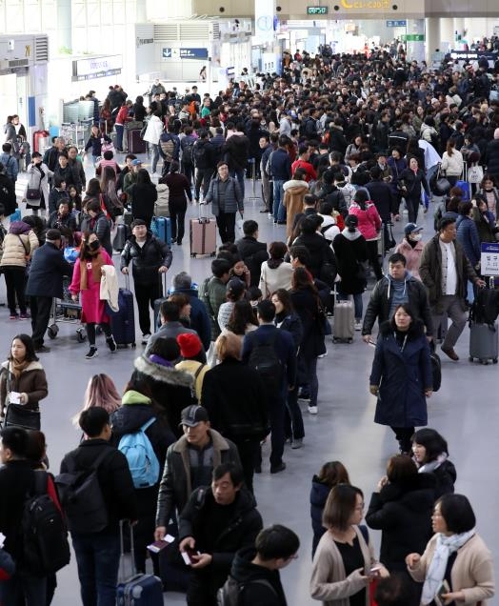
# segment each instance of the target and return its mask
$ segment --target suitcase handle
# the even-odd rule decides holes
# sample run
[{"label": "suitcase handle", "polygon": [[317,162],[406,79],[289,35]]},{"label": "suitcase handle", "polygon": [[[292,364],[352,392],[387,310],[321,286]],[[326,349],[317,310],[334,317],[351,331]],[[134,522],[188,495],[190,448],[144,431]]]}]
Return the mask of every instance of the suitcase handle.
[{"label": "suitcase handle", "polygon": [[207,203],[203,202],[199,203],[198,214],[198,220],[200,224],[208,223],[209,221],[209,217],[202,212]]},{"label": "suitcase handle", "polygon": [[131,574],[128,576],[133,576],[137,574],[135,563],[134,555],[135,553],[133,528],[130,524],[128,520],[120,520],[119,524],[120,530],[120,567],[119,571],[122,582],[125,582],[127,578],[126,571],[125,555],[124,546],[124,524],[127,523],[129,524],[130,536],[130,550],[131,548],[130,557],[131,564],[130,562]]}]

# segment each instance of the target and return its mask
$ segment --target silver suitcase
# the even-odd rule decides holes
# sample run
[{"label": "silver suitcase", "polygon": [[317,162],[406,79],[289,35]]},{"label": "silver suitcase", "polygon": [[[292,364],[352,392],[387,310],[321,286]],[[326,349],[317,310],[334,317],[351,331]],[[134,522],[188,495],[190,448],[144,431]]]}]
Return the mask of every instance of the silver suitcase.
[{"label": "silver suitcase", "polygon": [[354,305],[352,301],[336,301],[334,309],[333,338],[333,342],[338,343],[352,343],[354,335]]},{"label": "silver suitcase", "polygon": [[493,326],[488,324],[474,323],[470,324],[470,340],[469,361],[472,362],[476,359],[482,364],[488,364],[491,360],[495,365],[498,361],[498,351],[499,347],[498,332],[498,324],[496,321]]}]

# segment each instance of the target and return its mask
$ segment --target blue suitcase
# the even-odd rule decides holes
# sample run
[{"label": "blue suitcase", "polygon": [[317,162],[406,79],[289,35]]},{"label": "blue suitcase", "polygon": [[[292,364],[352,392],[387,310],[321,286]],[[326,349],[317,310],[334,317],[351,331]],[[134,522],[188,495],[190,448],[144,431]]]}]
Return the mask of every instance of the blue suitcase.
[{"label": "blue suitcase", "polygon": [[134,308],[133,295],[128,286],[128,276],[127,279],[127,284],[125,289],[119,288],[118,301],[119,310],[116,312],[111,311],[108,307],[107,311],[111,320],[111,331],[116,343],[119,348],[123,348],[130,345],[134,348],[136,344],[135,333],[135,327]]},{"label": "blue suitcase", "polygon": [[164,217],[156,216],[151,219],[151,230],[154,235],[158,238],[163,241],[170,246],[171,244],[171,223],[170,218]]},{"label": "blue suitcase", "polygon": [[[131,567],[134,572],[131,577],[122,582],[118,583],[116,594],[116,602],[117,606],[164,606],[162,584],[159,578],[151,574],[136,574],[134,562],[134,543],[133,528],[129,526],[130,530],[130,542],[131,552],[130,556]],[[123,521],[120,521],[120,577],[123,578],[125,565],[124,525]]]},{"label": "blue suitcase", "polygon": [[469,201],[471,200],[471,196],[470,185],[467,181],[462,180],[458,180],[456,183],[455,187],[458,187],[462,189],[463,193],[462,201]]}]

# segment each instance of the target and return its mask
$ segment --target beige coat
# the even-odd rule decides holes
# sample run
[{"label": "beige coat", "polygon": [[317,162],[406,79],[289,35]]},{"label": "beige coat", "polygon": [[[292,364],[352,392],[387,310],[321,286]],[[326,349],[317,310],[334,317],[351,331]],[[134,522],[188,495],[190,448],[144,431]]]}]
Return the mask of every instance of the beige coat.
[{"label": "beige coat", "polygon": [[[326,532],[322,537],[318,545],[313,561],[312,574],[310,584],[310,592],[313,599],[322,600],[324,606],[349,606],[349,597],[362,589],[366,588],[366,606],[369,606],[369,594],[368,587],[362,577],[362,571],[355,571],[347,577],[341,555],[330,533]],[[367,545],[361,532],[358,527],[354,526],[364,558],[364,568],[368,569],[377,564],[372,543]]]},{"label": "beige coat", "polygon": [[1,266],[9,266],[26,267],[27,261],[27,257],[31,258],[35,249],[39,247],[39,241],[34,231],[30,230],[28,233],[19,235],[8,233],[4,239],[4,250],[0,265]]},{"label": "beige coat", "polygon": [[[451,583],[453,592],[462,591],[465,596],[465,602],[459,602],[459,606],[468,606],[477,605],[486,606],[486,600],[494,596],[495,592],[494,572],[492,555],[480,536],[476,534],[457,551],[457,556],[451,570]],[[437,534],[428,543],[424,553],[415,568],[408,568],[409,573],[415,581],[424,582],[428,569],[436,548]]]},{"label": "beige coat", "polygon": [[298,213],[303,212],[303,206],[304,196],[309,192],[309,185],[304,181],[296,180],[292,180],[285,182],[283,186],[284,194],[283,204],[286,209],[287,218],[286,219],[286,234],[288,238],[291,237],[294,218]]}]

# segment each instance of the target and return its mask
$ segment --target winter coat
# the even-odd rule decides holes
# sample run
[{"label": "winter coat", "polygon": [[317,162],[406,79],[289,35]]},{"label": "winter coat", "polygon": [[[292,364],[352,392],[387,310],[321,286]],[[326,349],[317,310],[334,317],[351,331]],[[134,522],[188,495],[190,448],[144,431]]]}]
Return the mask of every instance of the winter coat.
[{"label": "winter coat", "polygon": [[109,220],[101,210],[94,219],[88,215],[85,215],[81,222],[81,232],[88,231],[96,234],[101,245],[103,247],[110,257],[112,257],[113,252],[111,240],[111,225]]},{"label": "winter coat", "polygon": [[144,135],[143,140],[151,144],[158,145],[161,136],[164,130],[164,125],[160,118],[153,114],[148,121],[146,130]]},{"label": "winter coat", "polygon": [[294,220],[295,216],[303,210],[303,206],[304,196],[308,193],[309,187],[306,181],[292,179],[283,184],[284,194],[283,204],[286,209],[286,234],[288,238],[292,235]]},{"label": "winter coat", "polygon": [[226,139],[225,145],[222,149],[225,161],[228,162],[229,169],[231,172],[244,170],[246,169],[249,153],[250,142],[247,136],[241,133],[237,135],[232,135]]},{"label": "winter coat", "polygon": [[[5,213],[4,211],[5,216],[9,216],[15,211],[18,206],[16,199],[14,180],[13,182],[7,175],[0,173],[0,201],[4,206]],[[13,162],[17,165],[17,161],[13,158]]]},{"label": "winter coat", "polygon": [[0,267],[10,266],[21,267],[26,267],[27,263],[27,258],[31,258],[34,252],[39,246],[39,242],[37,236],[30,226],[21,221],[14,221],[9,228],[9,233],[5,236],[3,244],[3,255],[0,262]]},{"label": "winter coat", "polygon": [[317,193],[319,200],[330,203],[335,211],[339,212],[344,217],[346,217],[348,213],[347,201],[343,192],[340,187],[333,184],[324,184]]},{"label": "winter coat", "polygon": [[366,187],[375,206],[383,222],[388,222],[391,218],[391,213],[396,214],[397,208],[396,199],[389,184],[380,180],[376,180],[368,183]]},{"label": "winter coat", "polygon": [[142,184],[134,183],[131,187],[132,201],[131,208],[133,219],[141,219],[145,221],[149,224],[154,214],[155,205],[158,195],[155,184],[146,183]]},{"label": "winter coat", "polygon": [[443,153],[441,165],[441,170],[449,177],[460,177],[463,171],[464,167],[464,161],[461,152],[454,148],[452,155],[450,155],[446,152]]},{"label": "winter coat", "polygon": [[[436,234],[424,247],[420,265],[420,276],[423,283],[427,288],[430,305],[435,308],[436,313],[441,313],[441,301],[443,296],[442,287],[442,255],[439,240],[439,234]],[[466,299],[467,280],[475,282],[478,278],[472,266],[468,260],[460,243],[456,239],[454,242],[457,279],[456,295],[460,298],[463,310],[466,309],[465,297]]]},{"label": "winter coat", "polygon": [[216,537],[211,537],[211,532],[205,530],[212,527],[214,505],[215,501],[210,487],[202,487],[194,491],[180,516],[179,529],[179,542],[188,537],[193,537],[196,541],[196,548],[202,553],[208,553],[212,555],[212,560],[210,565],[203,570],[207,572],[204,577],[211,585],[211,593],[215,593],[224,583],[230,571],[235,552],[244,547],[253,547],[257,535],[263,526],[261,515],[256,508],[256,503],[252,494],[244,488],[237,492],[233,508],[230,509],[231,515],[224,525],[224,530]]},{"label": "winter coat", "polygon": [[209,140],[200,138],[195,143],[193,147],[193,154],[194,164],[197,168],[205,170],[211,169],[211,170],[215,171],[216,167],[214,152],[215,151]]},{"label": "winter coat", "polygon": [[[190,455],[191,451],[185,435],[168,447],[158,495],[156,522],[156,526],[167,526],[170,519],[176,512],[181,513],[188,501],[194,489],[199,488],[199,484],[193,482],[200,474],[192,474]],[[213,449],[212,468],[224,463],[232,463],[240,465],[240,459],[236,445],[224,437],[217,431],[211,428],[207,431],[211,439],[210,445]]]},{"label": "winter coat", "polygon": [[338,151],[343,155],[347,148],[348,144],[344,134],[343,127],[332,124],[329,131],[330,135],[329,146],[329,151]]},{"label": "winter coat", "polygon": [[186,197],[192,202],[192,193],[190,184],[186,177],[181,173],[175,172],[177,173],[169,173],[165,178],[160,180],[160,181],[165,183],[168,187],[169,191],[169,206],[170,210],[174,210],[177,212],[185,212],[187,207]]},{"label": "winter coat", "polygon": [[[80,294],[80,301],[82,308],[81,323],[109,323],[110,319],[106,310],[106,301],[100,299],[100,289],[101,281],[94,281],[92,269],[87,270],[87,288],[80,291],[80,260],[78,259],[75,264],[73,270],[73,275],[69,290],[72,294],[76,295]],[[105,250],[101,246],[100,253],[103,257],[104,265],[113,265],[112,259]]]},{"label": "winter coat", "polygon": [[324,238],[321,234],[315,232],[312,234],[302,234],[294,241],[293,245],[304,246],[309,251],[310,257],[310,264],[307,269],[311,272],[314,278],[320,278],[322,269],[324,268],[325,264],[329,264],[335,266],[335,261],[334,254],[331,248],[329,241]]},{"label": "winter coat", "polygon": [[[26,170],[28,177],[27,189],[36,189],[40,190],[47,208],[48,204],[50,192],[49,178],[53,177],[54,174],[43,162],[35,166],[33,163],[29,164]],[[26,191],[23,195],[26,196]]]},{"label": "winter coat", "polygon": [[41,296],[63,299],[63,276],[71,277],[73,273],[73,266],[64,259],[63,252],[50,242],[46,242],[43,246],[36,250],[33,256],[26,289],[26,294],[30,296]]},{"label": "winter coat", "polygon": [[211,329],[210,318],[204,302],[199,299],[197,289],[192,288],[190,289],[176,289],[170,294],[184,294],[188,296],[191,307],[190,320],[190,325],[192,329],[196,331],[204,347],[205,351],[208,351],[211,340]]},{"label": "winter coat", "polygon": [[286,150],[280,147],[270,154],[268,165],[268,171],[275,181],[287,181],[291,179],[291,160],[290,156]]},{"label": "winter coat", "polygon": [[209,370],[206,374],[203,383],[201,398],[201,405],[206,408],[212,427],[218,431],[225,437],[236,442],[246,439],[262,440],[268,433],[268,421],[267,412],[268,402],[265,387],[260,376],[257,371],[238,360],[229,357]]},{"label": "winter coat", "polygon": [[[492,554],[481,537],[476,532],[462,547],[457,550],[457,556],[450,570],[452,592],[464,592],[464,600],[462,604],[469,606],[487,606],[487,599],[493,597],[495,592],[494,573],[494,564]],[[435,553],[438,535],[433,535],[419,561],[413,568],[407,568],[408,572],[415,581],[423,583]]]},{"label": "winter coat", "polygon": [[158,364],[150,360],[145,354],[135,359],[134,367],[144,381],[148,383],[151,389],[153,400],[166,412],[166,416],[170,429],[178,439],[184,434],[180,426],[181,412],[185,407],[196,403],[193,387],[193,377],[186,372]]},{"label": "winter coat", "polygon": [[379,424],[397,427],[405,427],[426,426],[428,421],[426,397],[425,390],[432,389],[433,383],[429,345],[419,322],[411,325],[402,351],[395,338],[391,322],[387,322],[381,326],[377,342],[370,378],[370,385],[378,386],[379,390],[374,421]]},{"label": "winter coat", "polygon": [[406,259],[406,269],[411,273],[412,277],[418,280],[421,280],[419,273],[420,262],[424,246],[422,240],[418,241],[414,247],[408,242],[407,238],[403,238],[401,243],[397,245],[394,252],[403,254]]},{"label": "winter coat", "polygon": [[324,327],[321,322],[318,312],[318,305],[317,298],[309,287],[303,289],[290,291],[291,298],[295,311],[298,315],[302,323],[303,331],[303,337],[300,349],[300,355],[306,359],[310,357],[316,357],[325,353],[324,331]]},{"label": "winter coat", "polygon": [[488,243],[497,242],[495,235],[497,231],[493,214],[488,211],[482,212],[477,208],[473,208],[473,219],[477,227],[479,236],[480,243]]},{"label": "winter coat", "polygon": [[457,477],[457,473],[454,465],[450,460],[446,459],[437,467],[430,472],[434,476],[436,481],[435,492],[435,498],[437,499],[445,494],[454,493],[454,487]]},{"label": "winter coat", "polygon": [[235,214],[239,209],[240,213],[244,212],[244,199],[238,181],[232,177],[228,177],[228,183],[225,191],[225,195],[223,199],[220,199],[219,192],[219,187],[221,179],[218,176],[210,181],[208,192],[205,198],[205,203],[212,203],[212,212],[217,217],[221,211],[227,214],[233,213]]},{"label": "winter coat", "polygon": [[[385,322],[391,319],[390,316],[391,304],[393,296],[392,277],[386,276],[377,282],[372,292],[367,309],[365,314],[362,335],[372,334],[372,330],[377,317],[380,326]],[[408,301],[415,314],[423,323],[426,329],[427,336],[433,336],[433,324],[428,300],[427,291],[423,284],[406,272],[404,279],[408,297]]]},{"label": "winter coat", "polygon": [[356,202],[352,202],[349,211],[351,215],[357,216],[358,220],[358,229],[364,237],[366,241],[378,239],[377,238],[382,225],[380,216],[374,204],[368,203],[365,210],[362,210],[360,206]]},{"label": "winter coat", "polygon": [[310,513],[313,532],[312,553],[312,558],[314,555],[321,538],[326,531],[322,523],[322,516],[327,499],[331,490],[330,486],[320,481],[318,477],[315,474],[312,479],[312,484],[310,494]]},{"label": "winter coat", "polygon": [[22,393],[26,393],[28,397],[28,401],[25,407],[31,410],[39,410],[39,402],[47,397],[48,393],[48,389],[46,375],[42,365],[37,361],[33,361],[23,370],[17,379],[9,370],[10,366],[9,360],[1,363],[0,386],[0,406],[6,406],[7,394],[11,391]]},{"label": "winter coat", "polygon": [[221,330],[218,324],[218,314],[220,306],[226,301],[226,285],[222,280],[214,276],[212,276],[207,283],[203,282],[200,287],[199,296],[201,300],[205,303],[210,319],[211,327],[211,340],[215,341],[220,334]]},{"label": "winter coat", "polygon": [[416,173],[411,169],[407,167],[400,176],[400,181],[403,181],[408,192],[404,194],[404,198],[406,199],[421,201],[422,191],[423,189],[430,198],[431,193],[428,187],[423,171],[420,168]]},{"label": "winter coat", "polygon": [[499,139],[494,139],[489,141],[487,145],[485,154],[484,163],[487,167],[487,172],[493,176],[497,182],[499,178]]},{"label": "winter coat", "polygon": [[457,239],[461,245],[468,260],[475,269],[481,261],[481,244],[477,226],[472,218],[461,215],[456,221],[457,235]]},{"label": "winter coat", "polygon": [[155,285],[161,280],[161,276],[158,272],[160,267],[170,267],[172,260],[172,253],[170,247],[149,232],[146,240],[141,247],[137,243],[136,239],[133,235],[126,241],[125,246],[121,254],[121,270],[129,265],[130,261],[132,262],[132,271],[134,282],[140,284]]},{"label": "winter coat", "polygon": [[262,242],[258,242],[253,236],[245,236],[237,241],[236,244],[241,259],[247,266],[250,272],[250,286],[257,286],[260,278],[262,263],[269,258],[267,251],[267,244]]},{"label": "winter coat", "polygon": [[402,174],[407,167],[407,161],[403,158],[396,160],[391,156],[387,159],[387,163],[391,170],[392,176],[392,180],[390,184],[393,193],[398,197],[398,192],[397,185],[400,179]]},{"label": "winter coat", "polygon": [[357,229],[354,240],[351,238],[343,233],[338,234],[333,241],[333,246],[335,254],[338,273],[341,278],[341,289],[343,294],[360,294],[364,292],[367,283],[365,270],[361,263],[366,261],[368,256],[366,240]]},{"label": "winter coat", "polygon": [[259,285],[263,298],[269,298],[274,292],[280,288],[288,290],[291,288],[293,269],[290,263],[283,261],[276,267],[270,268],[269,263],[273,266],[274,260],[262,262]]},{"label": "winter coat", "polygon": [[378,492],[373,493],[366,516],[366,523],[372,530],[382,530],[380,554],[380,561],[387,567],[390,572],[406,570],[405,557],[410,553],[422,553],[432,534],[431,518],[436,498],[435,489],[436,481],[432,474],[423,473],[413,476],[405,482],[393,483],[388,483]]},{"label": "winter coat", "polygon": [[156,185],[157,197],[154,207],[154,215],[157,216],[170,217],[169,204],[169,189],[167,185],[162,183],[159,183]]},{"label": "winter coat", "polygon": [[300,318],[296,313],[292,313],[282,318],[280,314],[276,314],[274,319],[274,323],[280,330],[284,330],[288,332],[291,336],[296,350],[298,350],[303,339],[303,330]]},{"label": "winter coat", "polygon": [[87,141],[85,148],[85,152],[88,152],[89,149],[91,149],[91,153],[93,157],[98,157],[102,156],[102,145],[105,143],[110,144],[112,142],[109,136],[101,133],[97,136],[91,135]]},{"label": "winter coat", "polygon": [[[230,575],[245,588],[240,594],[238,602],[238,606],[254,606],[258,604],[260,606],[286,606],[287,603],[278,570],[271,570],[265,567],[254,564],[252,562],[256,555],[256,549],[252,546],[241,549],[237,552],[233,560]],[[254,581],[266,581],[264,583]]]},{"label": "winter coat", "polygon": [[[61,180],[65,181],[66,185],[66,189],[68,189],[70,185],[74,185],[78,192],[82,192],[82,185],[79,168],[75,163],[73,165],[68,162],[65,168],[63,169],[58,162],[53,172],[54,182],[56,178],[60,178]],[[100,166],[103,162],[107,161],[101,161]]]}]

